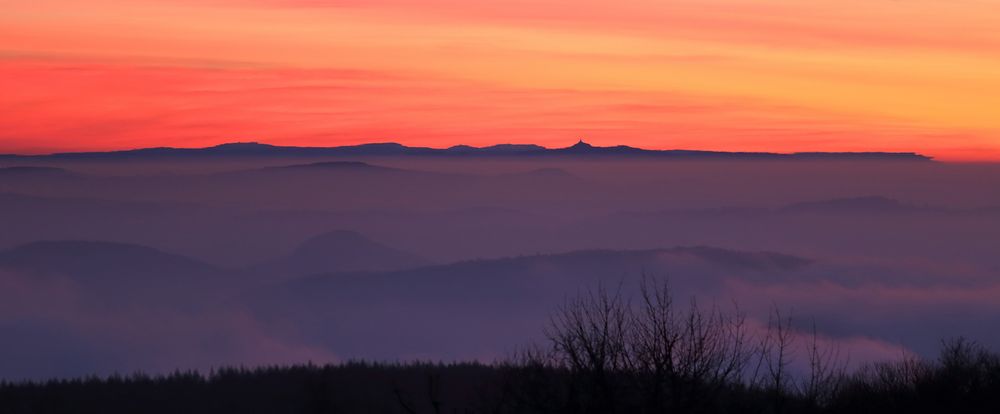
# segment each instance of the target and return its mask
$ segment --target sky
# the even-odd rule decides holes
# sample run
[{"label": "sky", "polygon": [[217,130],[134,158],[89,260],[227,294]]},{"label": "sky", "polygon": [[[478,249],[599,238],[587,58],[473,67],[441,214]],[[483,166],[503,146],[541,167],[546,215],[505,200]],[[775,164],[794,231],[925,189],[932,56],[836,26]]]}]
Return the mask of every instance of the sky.
[{"label": "sky", "polygon": [[567,146],[582,138],[593,144],[734,151],[916,151],[949,161],[1000,161],[1000,29],[1000,0],[216,0],[0,0],[0,153],[37,153],[164,146],[199,147],[234,141],[256,141],[284,145],[330,146],[389,141],[440,148],[460,144],[534,143],[551,147]]}]

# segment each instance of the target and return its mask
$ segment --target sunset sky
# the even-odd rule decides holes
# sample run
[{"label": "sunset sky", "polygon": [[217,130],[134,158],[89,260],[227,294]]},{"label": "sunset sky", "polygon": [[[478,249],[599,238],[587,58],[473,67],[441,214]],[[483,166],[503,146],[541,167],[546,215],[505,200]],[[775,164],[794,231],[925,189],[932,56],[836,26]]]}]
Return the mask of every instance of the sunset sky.
[{"label": "sunset sky", "polygon": [[581,137],[596,145],[624,144],[643,147],[746,151],[915,151],[953,161],[1000,160],[1000,0],[86,0],[0,0],[0,152],[33,153],[163,146],[207,146],[230,141],[257,141],[275,144],[327,146],[386,141],[440,147],[458,144],[535,143],[551,147],[568,146]]}]

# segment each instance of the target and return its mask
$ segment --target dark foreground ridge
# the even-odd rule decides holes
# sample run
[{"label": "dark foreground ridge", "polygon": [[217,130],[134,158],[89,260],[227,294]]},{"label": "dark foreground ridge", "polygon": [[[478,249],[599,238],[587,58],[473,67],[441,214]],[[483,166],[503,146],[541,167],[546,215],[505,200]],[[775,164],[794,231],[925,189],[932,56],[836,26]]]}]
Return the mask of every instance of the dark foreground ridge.
[{"label": "dark foreground ridge", "polygon": [[562,148],[549,148],[528,144],[502,144],[485,147],[476,147],[461,145],[445,148],[411,147],[396,143],[373,143],[349,146],[323,147],[278,146],[253,142],[230,143],[204,148],[177,148],[165,147],[103,152],[88,152],[58,153],[43,155],[0,155],[0,159],[42,159],[119,160],[211,158],[228,157],[327,157],[350,156],[423,156],[446,157],[563,157],[584,158],[631,157],[687,160],[795,160],[932,161],[931,157],[912,152],[808,152],[786,153],[756,152],[732,152],[689,150],[651,150],[622,145],[605,147],[593,146],[581,140],[573,146]]},{"label": "dark foreground ridge", "polygon": [[[40,382],[0,382],[0,413],[381,413],[602,414],[663,413],[1000,413],[1000,354],[962,338],[944,342],[938,359],[930,360],[907,356],[894,361],[871,363],[850,371],[836,348],[825,348],[795,328],[790,317],[776,309],[762,333],[747,325],[743,312],[675,305],[667,284],[644,282],[639,297],[626,297],[601,288],[567,301],[554,312],[543,343],[528,346],[495,363],[378,363],[352,362],[324,366],[304,365],[219,369],[206,374],[193,371],[153,376],[143,375],[98,377]],[[806,363],[797,369],[796,358]]]},{"label": "dark foreground ridge", "polygon": [[[748,385],[735,382],[716,382],[707,375],[690,377],[687,373],[663,374],[630,370],[605,372],[533,363],[375,363],[360,361],[326,365],[303,365],[250,368],[225,368],[206,373],[191,371],[162,375],[135,374],[32,382],[0,382],[0,412],[12,414],[65,413],[187,413],[191,414],[264,413],[465,413],[550,413],[557,414],[678,413],[995,413],[1000,407],[1000,356],[961,340],[947,343],[936,361],[911,360],[870,365],[854,374],[836,379],[825,375],[821,384],[807,382],[801,387],[768,384]],[[650,395],[648,385],[662,391]]]}]

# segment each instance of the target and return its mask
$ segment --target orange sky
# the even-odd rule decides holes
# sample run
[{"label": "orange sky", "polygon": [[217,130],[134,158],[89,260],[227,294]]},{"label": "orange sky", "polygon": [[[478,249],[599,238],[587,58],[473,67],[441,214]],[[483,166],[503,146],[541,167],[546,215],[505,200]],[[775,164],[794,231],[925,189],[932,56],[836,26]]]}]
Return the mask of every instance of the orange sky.
[{"label": "orange sky", "polygon": [[338,145],[378,141],[430,146],[481,145],[510,142],[565,146],[582,137],[597,145],[626,144],[643,147],[754,151],[918,151],[946,160],[1000,160],[1000,0],[180,0],[0,0],[0,153],[113,149],[152,146],[206,146],[234,140],[303,145]]}]

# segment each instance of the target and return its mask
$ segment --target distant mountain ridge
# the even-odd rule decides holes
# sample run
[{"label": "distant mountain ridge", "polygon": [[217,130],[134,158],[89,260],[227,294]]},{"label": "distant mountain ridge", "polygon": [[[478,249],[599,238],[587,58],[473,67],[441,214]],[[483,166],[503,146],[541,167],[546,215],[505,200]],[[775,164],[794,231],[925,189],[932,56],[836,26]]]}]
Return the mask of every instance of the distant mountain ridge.
[{"label": "distant mountain ridge", "polygon": [[324,273],[356,271],[387,271],[414,268],[427,265],[429,262],[417,256],[374,241],[354,231],[336,230],[315,236],[301,243],[288,255],[256,266],[253,271],[285,277]]},{"label": "distant mountain ridge", "polygon": [[806,152],[784,153],[762,152],[734,152],[691,150],[651,150],[622,145],[605,147],[594,146],[581,140],[572,146],[561,148],[548,148],[531,144],[501,144],[484,147],[458,145],[447,148],[411,147],[396,143],[374,143],[346,146],[322,147],[281,146],[252,142],[229,143],[203,148],[181,148],[163,147],[116,151],[56,153],[43,155],[0,155],[0,159],[107,159],[176,158],[205,157],[312,157],[335,156],[432,156],[455,157],[514,157],[518,156],[543,157],[550,156],[569,157],[645,157],[675,159],[794,160],[843,160],[932,161],[931,157],[912,152]]}]

